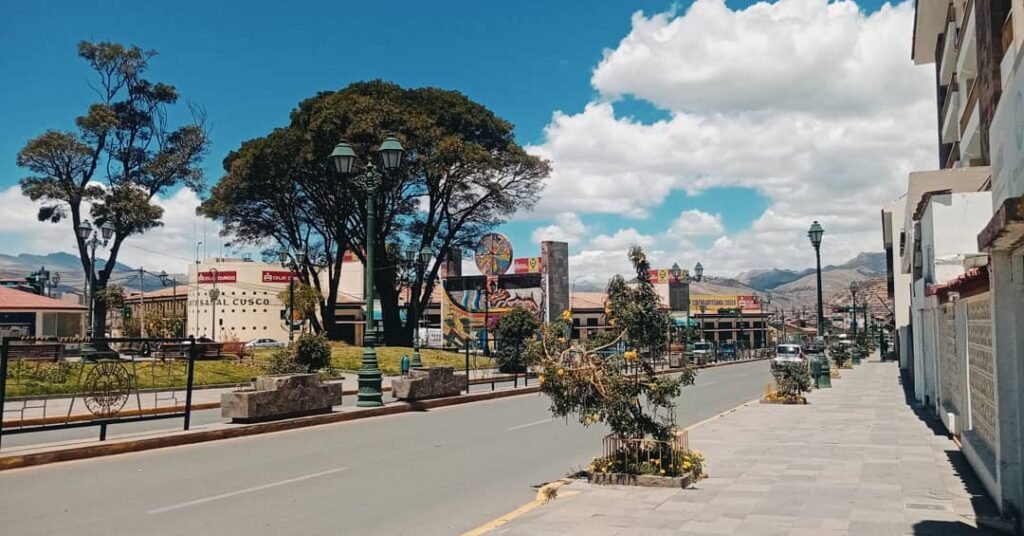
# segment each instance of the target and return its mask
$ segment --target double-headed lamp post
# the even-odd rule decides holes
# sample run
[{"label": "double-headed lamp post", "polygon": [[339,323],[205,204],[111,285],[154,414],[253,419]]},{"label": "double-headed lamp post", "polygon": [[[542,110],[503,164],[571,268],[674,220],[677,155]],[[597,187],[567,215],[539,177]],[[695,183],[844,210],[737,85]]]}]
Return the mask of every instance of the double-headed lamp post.
[{"label": "double-headed lamp post", "polygon": [[100,233],[96,233],[89,221],[85,220],[76,227],[77,236],[85,242],[85,246],[90,249],[90,268],[86,278],[87,286],[86,290],[87,316],[86,334],[90,337],[94,335],[94,289],[96,265],[96,250],[99,245],[106,247],[116,230],[115,225],[109,220],[105,221],[99,228]]},{"label": "double-headed lamp post", "polygon": [[409,320],[413,327],[413,356],[410,364],[411,368],[418,368],[423,366],[420,354],[420,336],[419,338],[420,324],[419,296],[414,296],[412,290],[413,281],[418,281],[422,282],[426,266],[429,264],[433,256],[433,251],[427,246],[425,246],[417,252],[414,247],[407,249],[405,261],[411,267],[414,272],[413,277],[409,282],[408,288],[409,292],[408,304],[412,304],[412,316]]},{"label": "double-headed lamp post", "polygon": [[[379,367],[374,346],[376,342],[376,332],[374,318],[374,251],[375,229],[375,199],[381,180],[381,174],[371,161],[367,165],[365,172],[352,180],[366,191],[365,274],[366,329],[364,335],[364,345],[361,368],[358,373],[358,382],[359,386],[357,407],[373,407],[382,406],[382,373]],[[345,141],[340,141],[329,156],[338,174],[346,177],[351,174],[356,157],[355,150]],[[400,166],[404,148],[394,136],[388,136],[376,151],[380,154],[384,170],[392,170]]]},{"label": "double-headed lamp post", "polygon": [[820,248],[824,231],[823,227],[816,221],[814,221],[808,231],[807,235],[815,251],[816,257],[817,291],[817,329],[819,338],[824,336],[824,321],[822,291],[821,264]]},{"label": "double-headed lamp post", "polygon": [[851,317],[852,333],[854,341],[856,341],[858,329],[857,322],[857,299],[858,283],[854,281],[850,283],[849,288],[852,298]]},{"label": "double-headed lamp post", "polygon": [[692,277],[689,273],[684,273],[678,263],[674,263],[669,272],[674,282],[683,284],[686,288],[686,298],[684,306],[685,308],[687,325],[686,328],[686,343],[689,344],[690,303],[690,291],[689,286],[691,282],[697,282],[702,281],[704,268],[700,262],[696,262],[694,268]]},{"label": "double-headed lamp post", "polygon": [[297,252],[294,257],[294,262],[289,262],[290,258],[289,252],[282,248],[277,253],[280,264],[283,268],[288,268],[289,272],[289,305],[286,317],[288,325],[288,330],[289,344],[294,343],[295,311],[295,306],[294,299],[295,287],[294,280],[297,272],[306,262],[306,256],[304,252]]}]

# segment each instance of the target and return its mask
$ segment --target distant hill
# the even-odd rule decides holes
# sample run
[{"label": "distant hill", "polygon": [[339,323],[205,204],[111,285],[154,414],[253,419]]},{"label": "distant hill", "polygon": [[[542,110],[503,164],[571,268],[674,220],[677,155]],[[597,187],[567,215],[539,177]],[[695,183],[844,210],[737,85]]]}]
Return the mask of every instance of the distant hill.
[{"label": "distant hill", "polygon": [[[0,254],[0,278],[8,279],[23,278],[44,266],[51,274],[60,273],[60,283],[55,290],[57,294],[70,291],[83,292],[85,284],[85,275],[79,258],[75,255],[63,252],[44,255],[21,254],[17,255]],[[137,269],[121,263],[116,263],[114,271],[111,277],[112,282],[123,286],[130,292],[136,291],[141,287]],[[158,276],[146,272],[144,279],[145,288],[150,290],[163,287]],[[102,269],[105,265],[105,259],[97,259],[97,270]],[[169,274],[184,282],[185,276],[180,274]]]},{"label": "distant hill", "polygon": [[[815,268],[809,268],[798,271],[783,269],[772,268],[748,271],[737,276],[737,280],[753,288],[760,290],[784,290],[782,287],[812,276],[811,284],[814,285]],[[841,272],[854,271],[868,277],[885,275],[886,271],[886,259],[884,253],[872,253],[864,252],[859,254],[854,258],[840,265],[829,265],[822,268],[823,280],[829,272],[837,271]],[[843,279],[847,276],[836,274],[837,279]],[[806,282],[797,286],[805,286]]]}]

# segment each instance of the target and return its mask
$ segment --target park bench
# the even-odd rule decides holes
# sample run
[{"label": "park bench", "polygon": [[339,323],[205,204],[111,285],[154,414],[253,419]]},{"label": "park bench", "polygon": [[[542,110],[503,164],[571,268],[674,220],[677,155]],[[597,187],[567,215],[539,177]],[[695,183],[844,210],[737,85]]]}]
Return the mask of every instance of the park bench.
[{"label": "park bench", "polygon": [[15,360],[38,361],[57,361],[62,357],[63,345],[59,343],[11,343],[8,348],[7,360],[11,361]]}]

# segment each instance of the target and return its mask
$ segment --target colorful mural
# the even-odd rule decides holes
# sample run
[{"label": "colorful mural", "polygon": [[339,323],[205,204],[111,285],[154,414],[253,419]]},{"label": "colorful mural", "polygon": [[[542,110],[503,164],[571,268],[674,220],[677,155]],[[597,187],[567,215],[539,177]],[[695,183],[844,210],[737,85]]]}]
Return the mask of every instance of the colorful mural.
[{"label": "colorful mural", "polygon": [[467,343],[474,345],[483,339],[484,326],[493,331],[500,317],[518,305],[534,313],[542,320],[545,298],[542,283],[542,275],[538,273],[522,274],[508,274],[501,276],[481,276],[451,277],[444,280],[444,290],[442,298],[442,328],[445,346],[463,348]]}]

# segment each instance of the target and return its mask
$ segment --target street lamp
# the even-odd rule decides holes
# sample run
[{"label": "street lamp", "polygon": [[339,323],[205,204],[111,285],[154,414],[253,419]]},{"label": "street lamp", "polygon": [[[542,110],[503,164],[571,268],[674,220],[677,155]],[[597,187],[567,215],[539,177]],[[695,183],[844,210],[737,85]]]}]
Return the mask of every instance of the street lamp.
[{"label": "street lamp", "polygon": [[[382,406],[382,373],[379,368],[375,349],[376,337],[374,318],[374,251],[376,214],[375,199],[382,178],[372,161],[367,163],[366,170],[358,177],[352,177],[353,183],[364,189],[366,194],[365,275],[366,329],[364,334],[362,363],[358,373],[359,388],[357,406],[362,407],[371,407]],[[329,157],[333,164],[337,173],[343,176],[351,174],[356,157],[356,154],[350,144],[343,140],[337,144]],[[404,149],[395,136],[388,136],[377,150],[385,170],[393,170],[400,165]]]},{"label": "street lamp", "polygon": [[305,254],[300,252],[296,254],[296,262],[289,263],[289,255],[288,251],[282,248],[277,253],[280,264],[283,268],[289,268],[289,306],[287,311],[286,318],[288,325],[288,332],[289,344],[294,343],[294,330],[295,310],[294,295],[295,287],[294,282],[295,274],[299,264],[304,264],[305,258]]},{"label": "street lamp", "polygon": [[689,285],[693,282],[698,282],[702,280],[704,268],[700,262],[697,262],[694,267],[692,276],[688,273],[684,273],[678,263],[674,263],[672,267],[669,271],[673,281],[679,284],[684,285],[686,298],[685,303],[685,308],[687,323],[687,344],[689,344],[689,332],[690,308],[690,290]]},{"label": "street lamp", "polygon": [[853,338],[855,342],[857,339],[857,295],[858,285],[856,281],[854,281],[849,284],[849,289],[852,295],[851,322],[853,333]]},{"label": "street lamp", "polygon": [[766,348],[768,345],[768,335],[767,322],[764,313],[764,305],[770,305],[771,301],[771,294],[766,294],[764,295],[760,295],[758,300],[760,308],[761,321],[762,325],[762,348]]},{"label": "street lamp", "polygon": [[426,245],[417,252],[414,248],[407,248],[406,253],[405,263],[413,272],[412,277],[408,277],[409,295],[407,305],[411,303],[412,307],[412,317],[409,322],[413,327],[413,356],[410,364],[411,368],[419,368],[423,366],[420,354],[420,338],[419,334],[420,328],[419,297],[413,294],[413,282],[422,282],[425,269],[433,257],[433,251]]},{"label": "street lamp", "polygon": [[[172,284],[172,314],[177,312],[173,310],[177,308],[176,294],[176,288],[178,281],[174,278],[169,276],[163,269],[158,276],[163,286],[167,286],[169,283]],[[175,331],[175,337],[179,336],[177,328]],[[178,318],[176,314],[174,318]],[[182,328],[182,335],[184,331]]]},{"label": "street lamp", "polygon": [[816,221],[814,221],[808,231],[807,235],[815,251],[816,257],[817,291],[817,329],[819,338],[824,336],[824,322],[822,292],[821,265],[820,249],[824,228]]},{"label": "street lamp", "polygon": [[[490,290],[486,277],[483,284],[477,288],[478,294],[482,295],[484,299],[485,313],[484,329],[483,350],[485,356],[490,357],[489,332],[489,298]],[[569,334],[566,338],[568,341],[571,337],[571,329]]]},{"label": "street lamp", "polygon": [[94,292],[96,261],[96,250],[100,245],[106,247],[116,230],[115,224],[107,219],[99,228],[98,234],[88,220],[84,220],[76,228],[76,234],[90,250],[90,264],[89,273],[86,279],[87,325],[86,334],[90,337],[95,335],[94,322]]}]

